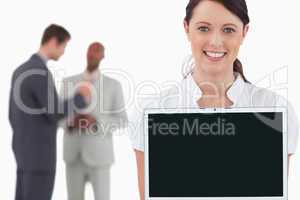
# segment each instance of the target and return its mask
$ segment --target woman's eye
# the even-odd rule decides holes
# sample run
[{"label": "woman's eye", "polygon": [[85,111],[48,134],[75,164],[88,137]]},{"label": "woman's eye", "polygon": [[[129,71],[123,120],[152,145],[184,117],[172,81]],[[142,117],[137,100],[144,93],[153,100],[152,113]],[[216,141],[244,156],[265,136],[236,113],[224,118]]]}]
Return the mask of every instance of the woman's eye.
[{"label": "woman's eye", "polygon": [[204,32],[208,32],[209,31],[208,27],[202,26],[198,28],[199,31]]},{"label": "woman's eye", "polygon": [[224,28],[223,32],[224,31],[226,33],[231,33],[235,32],[235,29],[231,28]]}]

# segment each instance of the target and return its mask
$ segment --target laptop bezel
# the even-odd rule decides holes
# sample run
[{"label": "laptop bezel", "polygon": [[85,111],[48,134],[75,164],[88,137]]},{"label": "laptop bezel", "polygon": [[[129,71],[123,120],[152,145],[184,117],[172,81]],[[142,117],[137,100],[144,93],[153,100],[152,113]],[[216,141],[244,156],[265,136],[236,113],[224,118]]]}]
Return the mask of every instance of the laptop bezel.
[{"label": "laptop bezel", "polygon": [[[150,108],[144,109],[144,142],[145,146],[144,153],[144,181],[145,200],[286,200],[288,195],[287,193],[288,191],[288,150],[287,127],[287,107],[245,107],[241,108],[242,107],[238,108]],[[282,133],[283,141],[283,196],[279,197],[217,197],[150,197],[149,190],[149,159],[148,128],[148,114],[161,114],[184,113],[258,113],[260,112],[282,112],[283,120],[283,135]]]}]

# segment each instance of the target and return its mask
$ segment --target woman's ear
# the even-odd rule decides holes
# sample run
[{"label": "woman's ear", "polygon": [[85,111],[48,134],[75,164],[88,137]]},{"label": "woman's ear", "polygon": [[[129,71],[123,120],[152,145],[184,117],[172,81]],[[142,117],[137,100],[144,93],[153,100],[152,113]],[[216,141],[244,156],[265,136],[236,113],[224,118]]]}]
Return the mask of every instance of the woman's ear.
[{"label": "woman's ear", "polygon": [[189,41],[190,41],[189,32],[189,25],[185,19],[183,22],[186,35]]},{"label": "woman's ear", "polygon": [[249,24],[248,24],[244,26],[243,33],[243,37],[241,43],[242,45],[243,43],[243,42],[245,39],[249,30]]}]

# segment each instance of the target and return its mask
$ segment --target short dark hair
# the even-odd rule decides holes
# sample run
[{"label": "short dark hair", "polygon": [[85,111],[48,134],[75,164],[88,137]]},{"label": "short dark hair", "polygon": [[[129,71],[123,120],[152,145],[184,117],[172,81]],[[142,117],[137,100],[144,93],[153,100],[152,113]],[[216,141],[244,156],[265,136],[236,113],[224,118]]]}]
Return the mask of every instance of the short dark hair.
[{"label": "short dark hair", "polygon": [[55,24],[50,24],[45,30],[42,37],[41,44],[42,45],[43,45],[49,41],[50,39],[55,38],[56,38],[58,43],[60,44],[71,38],[71,36],[69,32],[63,27],[59,25]]}]

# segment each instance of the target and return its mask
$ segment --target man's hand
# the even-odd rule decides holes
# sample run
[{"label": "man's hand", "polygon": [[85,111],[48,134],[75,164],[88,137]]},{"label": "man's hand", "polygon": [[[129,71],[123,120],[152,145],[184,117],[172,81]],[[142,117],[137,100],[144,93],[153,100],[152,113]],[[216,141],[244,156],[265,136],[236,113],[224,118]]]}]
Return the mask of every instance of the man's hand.
[{"label": "man's hand", "polygon": [[80,129],[87,129],[91,127],[89,126],[91,126],[97,122],[97,121],[93,116],[85,114],[78,114],[80,115],[76,115],[74,119],[73,119],[68,126],[70,129],[75,129],[73,128]]},{"label": "man's hand", "polygon": [[92,87],[91,83],[87,81],[82,81],[84,82],[81,82],[79,87],[78,90],[79,94],[81,94],[85,99],[87,103],[90,103],[92,94],[91,93],[91,87]]}]

